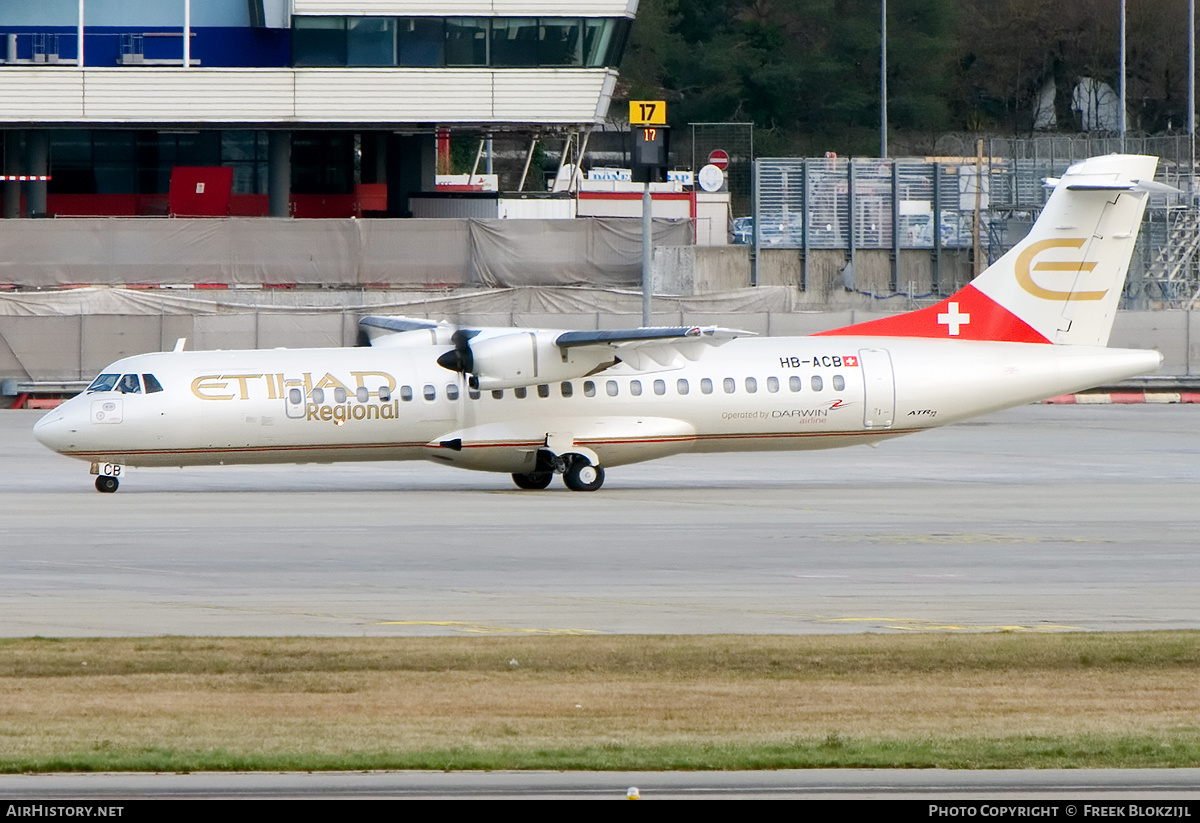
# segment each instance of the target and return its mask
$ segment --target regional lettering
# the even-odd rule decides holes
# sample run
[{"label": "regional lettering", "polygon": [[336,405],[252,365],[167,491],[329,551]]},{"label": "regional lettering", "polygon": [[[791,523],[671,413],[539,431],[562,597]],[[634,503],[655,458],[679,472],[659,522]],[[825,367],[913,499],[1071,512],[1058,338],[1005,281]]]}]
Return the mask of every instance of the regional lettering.
[{"label": "regional lettering", "polygon": [[377,419],[397,419],[399,415],[399,400],[379,405],[369,404],[320,405],[313,403],[306,404],[305,421],[332,421],[339,425],[349,421]]}]

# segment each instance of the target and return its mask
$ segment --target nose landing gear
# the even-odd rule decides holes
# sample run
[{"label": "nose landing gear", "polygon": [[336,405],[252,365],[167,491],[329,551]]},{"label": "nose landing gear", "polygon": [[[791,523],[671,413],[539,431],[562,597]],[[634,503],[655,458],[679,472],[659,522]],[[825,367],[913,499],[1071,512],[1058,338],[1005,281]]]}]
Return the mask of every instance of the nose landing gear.
[{"label": "nose landing gear", "polygon": [[112,493],[116,492],[119,486],[119,482],[116,477],[106,476],[97,476],[95,483],[96,490],[103,493]]}]

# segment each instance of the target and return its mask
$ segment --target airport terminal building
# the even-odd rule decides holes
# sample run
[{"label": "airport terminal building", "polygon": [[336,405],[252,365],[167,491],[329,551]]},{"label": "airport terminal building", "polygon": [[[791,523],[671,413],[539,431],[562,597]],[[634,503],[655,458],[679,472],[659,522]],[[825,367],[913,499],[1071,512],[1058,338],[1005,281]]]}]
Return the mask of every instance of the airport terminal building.
[{"label": "airport terminal building", "polygon": [[192,0],[45,0],[0,6],[0,128],[3,132],[3,173],[10,177],[47,177],[51,180],[7,181],[2,187],[2,216],[157,216],[166,214],[171,173],[174,167],[224,167],[232,170],[232,216],[346,217],[362,209],[362,185],[387,193],[371,205],[379,216],[407,216],[407,192],[434,190],[437,129],[483,135],[516,131],[531,133],[587,128],[605,118],[616,82],[616,71],[636,10],[635,0]]}]

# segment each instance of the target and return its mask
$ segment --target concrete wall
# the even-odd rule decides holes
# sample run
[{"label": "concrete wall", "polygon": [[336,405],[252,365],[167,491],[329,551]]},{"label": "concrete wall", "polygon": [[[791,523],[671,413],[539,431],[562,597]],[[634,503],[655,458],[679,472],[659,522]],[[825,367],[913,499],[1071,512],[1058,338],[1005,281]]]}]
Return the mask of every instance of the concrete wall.
[{"label": "concrete wall", "polygon": [[[972,279],[971,264],[967,252],[943,250],[937,267],[930,250],[901,250],[897,262],[897,294],[891,293],[891,254],[886,250],[863,250],[855,254],[854,292],[847,292],[842,274],[849,260],[843,250],[810,250],[806,260],[797,249],[761,249],[757,267],[757,286],[804,287],[797,299],[805,306],[835,310],[841,307],[872,308],[904,308],[909,295],[922,298],[936,291],[947,295]],[[747,287],[754,281],[750,246],[734,245],[723,247],[702,247],[656,250],[656,284],[666,294],[698,294],[727,291]]]}]

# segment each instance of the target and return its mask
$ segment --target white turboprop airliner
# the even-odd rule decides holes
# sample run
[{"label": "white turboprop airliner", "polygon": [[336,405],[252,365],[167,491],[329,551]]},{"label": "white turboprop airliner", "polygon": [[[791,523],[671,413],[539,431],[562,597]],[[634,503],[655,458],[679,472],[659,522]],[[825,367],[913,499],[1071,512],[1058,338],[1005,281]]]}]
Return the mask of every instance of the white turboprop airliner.
[{"label": "white turboprop airliner", "polygon": [[1078,162],[1059,180],[1030,234],[970,284],[935,306],[802,338],[754,338],[747,333],[717,328],[681,328],[591,332],[506,329],[475,330],[400,318],[368,317],[361,321],[373,344],[363,348],[165,352],[128,357],[105,369],[84,393],[66,402],[35,424],[35,436],[52,450],[91,463],[98,490],[112,493],[128,467],[426,459],[470,469],[509,473],[520,488],[542,489],[560,472],[570,490],[591,491],[602,486],[605,468],[679,453],[824,448],[874,442],[1152,371],[1162,362],[1156,351],[1105,348],[1149,192],[1167,188],[1153,182],[1156,158],[1114,155]]}]

